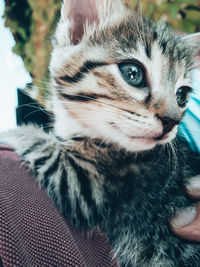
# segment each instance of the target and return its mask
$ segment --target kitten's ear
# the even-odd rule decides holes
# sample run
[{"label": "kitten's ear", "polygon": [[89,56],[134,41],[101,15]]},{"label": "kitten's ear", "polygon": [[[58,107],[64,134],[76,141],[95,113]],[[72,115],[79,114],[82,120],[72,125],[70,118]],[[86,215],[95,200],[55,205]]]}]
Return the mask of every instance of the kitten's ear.
[{"label": "kitten's ear", "polygon": [[185,35],[183,38],[185,40],[192,46],[194,53],[194,57],[195,61],[194,64],[195,68],[196,68],[200,69],[200,32],[198,33]]},{"label": "kitten's ear", "polygon": [[70,33],[69,31],[70,36],[70,40],[72,44],[78,44],[81,39],[84,33],[84,27],[86,24],[91,25],[98,22],[99,21],[96,2],[95,0],[64,0],[61,11],[61,16],[64,22],[70,22]]},{"label": "kitten's ear", "polygon": [[62,21],[66,23],[69,27],[68,32],[70,43],[74,45],[80,42],[85,32],[86,31],[91,28],[95,25],[96,27],[105,26],[106,22],[113,20],[114,14],[119,21],[119,16],[123,8],[123,4],[122,4],[121,0],[64,0],[61,11],[61,15]]}]

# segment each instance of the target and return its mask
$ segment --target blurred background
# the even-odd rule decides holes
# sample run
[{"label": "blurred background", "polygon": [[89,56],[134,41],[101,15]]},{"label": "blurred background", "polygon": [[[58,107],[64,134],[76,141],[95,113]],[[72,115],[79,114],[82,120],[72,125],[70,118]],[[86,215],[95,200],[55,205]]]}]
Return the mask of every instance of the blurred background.
[{"label": "blurred background", "polygon": [[[22,88],[43,106],[45,106],[45,98],[48,94],[48,66],[51,49],[51,37],[55,29],[56,24],[59,18],[59,10],[62,1],[58,0],[1,0],[0,3],[0,68],[0,131],[15,127],[16,121],[16,113],[15,109],[18,104],[17,97],[17,88]],[[173,26],[178,31],[192,33],[200,31],[200,0],[145,0],[141,1],[131,0],[124,0],[126,4],[142,8],[143,13],[157,21],[161,20],[166,22]]]}]

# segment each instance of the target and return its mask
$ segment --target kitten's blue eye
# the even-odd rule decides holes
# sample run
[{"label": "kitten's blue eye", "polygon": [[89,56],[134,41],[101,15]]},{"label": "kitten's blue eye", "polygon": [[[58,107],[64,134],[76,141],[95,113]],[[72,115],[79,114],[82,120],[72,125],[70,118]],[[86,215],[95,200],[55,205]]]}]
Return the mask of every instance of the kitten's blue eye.
[{"label": "kitten's blue eye", "polygon": [[186,105],[187,101],[187,99],[188,93],[192,91],[192,89],[191,88],[187,86],[182,86],[184,87],[180,87],[177,91],[176,94],[176,98],[177,102],[180,107],[184,107]]},{"label": "kitten's blue eye", "polygon": [[136,64],[126,63],[121,63],[123,64],[119,64],[119,69],[122,75],[122,76],[126,82],[132,86],[137,87],[144,87],[145,85],[145,76],[144,72],[141,67]]}]

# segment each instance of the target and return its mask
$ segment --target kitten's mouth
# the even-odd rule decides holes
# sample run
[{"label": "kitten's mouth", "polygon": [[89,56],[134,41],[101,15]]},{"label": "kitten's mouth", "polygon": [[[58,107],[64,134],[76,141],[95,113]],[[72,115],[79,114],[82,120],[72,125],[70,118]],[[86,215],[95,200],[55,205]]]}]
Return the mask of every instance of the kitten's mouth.
[{"label": "kitten's mouth", "polygon": [[158,141],[154,139],[156,138],[141,137],[137,137],[134,136],[130,137],[132,140],[138,140],[136,141],[141,142],[147,144],[152,144],[157,142]]},{"label": "kitten's mouth", "polygon": [[163,134],[163,135],[155,137],[154,138],[155,141],[159,141],[167,139],[169,136],[168,134]]},{"label": "kitten's mouth", "polygon": [[169,136],[168,134],[164,134],[159,136],[154,137],[150,137],[140,136],[130,136],[131,139],[146,140],[158,141],[167,139]]},{"label": "kitten's mouth", "polygon": [[137,140],[147,144],[152,144],[156,143],[155,144],[159,141],[163,141],[167,139],[168,139],[169,135],[170,134],[166,134],[162,135],[154,137],[148,137],[150,138],[142,136],[141,137],[135,136],[131,136],[132,141],[133,140]]}]

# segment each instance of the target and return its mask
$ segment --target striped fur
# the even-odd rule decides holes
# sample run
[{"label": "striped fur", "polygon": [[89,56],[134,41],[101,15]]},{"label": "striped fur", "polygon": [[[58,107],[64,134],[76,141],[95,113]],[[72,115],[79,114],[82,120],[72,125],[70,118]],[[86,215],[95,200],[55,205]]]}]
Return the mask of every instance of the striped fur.
[{"label": "striped fur", "polygon": [[[78,226],[82,228],[94,227],[104,217],[104,213],[109,213],[104,208],[104,200],[102,184],[96,182],[101,176],[96,169],[97,162],[89,155],[86,157],[79,151],[72,148],[81,142],[87,143],[87,140],[75,141],[72,140],[63,144],[57,141],[57,139],[52,135],[45,133],[40,129],[32,126],[24,127],[18,128],[17,131],[13,131],[13,138],[11,138],[12,134],[11,131],[9,137],[1,135],[1,140],[15,147],[16,151],[37,178],[40,185],[46,190],[48,194],[56,204],[65,217],[69,217]],[[97,199],[94,195],[95,191],[98,196]],[[17,140],[19,147],[15,146]],[[25,142],[27,137],[30,142]],[[97,149],[98,145],[95,145],[95,149]],[[23,145],[24,141],[27,145]]]},{"label": "striped fur", "polygon": [[51,133],[45,133],[42,129],[32,126],[24,126],[5,134],[0,134],[0,140],[13,146],[18,154],[37,178],[38,182],[46,191],[49,196],[53,200],[64,217],[71,220],[76,226],[85,230],[99,227],[107,233],[116,255],[121,265],[128,267],[183,266],[199,267],[199,259],[200,245],[182,241],[174,236],[169,229],[168,222],[169,218],[175,214],[177,210],[192,204],[192,201],[187,199],[181,187],[185,179],[200,173],[199,158],[191,153],[184,144],[180,144],[179,151],[179,157],[165,149],[157,147],[153,150],[137,154],[131,153],[113,144],[105,144],[100,140],[87,137],[77,136],[65,141],[60,141]]},{"label": "striped fur", "polygon": [[[0,140],[13,146],[18,154],[56,205],[63,216],[69,219],[78,227],[87,230],[98,226],[107,233],[116,256],[122,267],[198,267],[200,260],[200,245],[182,241],[174,236],[169,229],[168,220],[180,209],[193,204],[185,195],[182,189],[183,181],[200,173],[199,156],[192,154],[185,144],[180,145],[178,155],[165,144],[172,141],[176,134],[177,126],[186,109],[177,104],[176,93],[183,86],[191,87],[194,60],[191,43],[176,34],[165,24],[156,24],[133,11],[124,7],[120,0],[71,0],[63,2],[62,16],[57,28],[54,39],[50,65],[53,112],[55,116],[54,132],[47,133],[34,126],[24,126],[4,134],[0,134]],[[141,88],[133,87],[124,80],[118,66],[127,62],[136,64],[142,68],[145,74],[145,86]],[[171,122],[167,121],[170,116]]]}]

